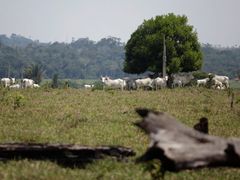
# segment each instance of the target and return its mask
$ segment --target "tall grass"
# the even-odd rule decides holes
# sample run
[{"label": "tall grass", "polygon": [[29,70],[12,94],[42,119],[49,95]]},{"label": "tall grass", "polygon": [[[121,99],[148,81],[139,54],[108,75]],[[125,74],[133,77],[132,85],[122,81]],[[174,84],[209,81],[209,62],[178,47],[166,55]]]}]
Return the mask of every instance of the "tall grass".
[{"label": "tall grass", "polygon": [[[240,90],[234,90],[235,96],[233,109],[230,108],[230,99],[227,91],[220,91],[201,88],[167,89],[156,91],[131,91],[133,92],[113,90],[105,91],[94,90],[96,91],[73,89],[55,89],[44,88],[40,89],[12,90],[0,89],[0,143],[11,142],[30,142],[53,143],[73,143],[87,145],[121,145],[133,148],[139,157],[145,151],[148,145],[148,137],[133,125],[133,122],[140,119],[133,110],[138,107],[144,107],[166,112],[170,113],[184,123],[191,127],[203,116],[208,117],[210,134],[225,137],[240,137],[240,103],[236,103],[240,96]],[[21,160],[17,161],[13,160],[5,163],[0,162],[0,178],[3,179],[106,179],[151,179],[151,175],[146,169],[145,164],[134,164],[135,157],[125,162],[118,162],[112,159],[101,160],[89,165],[84,169],[76,168],[70,169],[48,161]],[[166,173],[166,179],[202,179],[203,177],[209,179],[230,179],[240,177],[240,170],[232,168],[217,168],[215,169],[203,169],[196,171],[184,171],[176,174],[170,173]]]}]

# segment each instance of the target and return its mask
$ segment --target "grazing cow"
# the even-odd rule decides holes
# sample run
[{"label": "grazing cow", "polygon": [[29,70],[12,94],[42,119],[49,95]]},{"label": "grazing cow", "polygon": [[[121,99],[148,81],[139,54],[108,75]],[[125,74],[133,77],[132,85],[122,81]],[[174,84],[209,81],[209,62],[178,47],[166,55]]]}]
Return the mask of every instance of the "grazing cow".
[{"label": "grazing cow", "polygon": [[152,85],[153,80],[152,79],[148,77],[149,78],[137,79],[136,81],[137,89],[142,88],[140,87],[147,88],[151,88],[152,89],[153,88]]},{"label": "grazing cow", "polygon": [[101,75],[101,79],[102,83],[104,83],[105,86],[113,88],[121,88],[119,89],[123,90],[126,84],[124,80],[119,78],[120,79],[111,79],[107,76],[103,77]]},{"label": "grazing cow", "polygon": [[10,85],[9,88],[12,89],[20,89],[21,85],[20,87],[20,84],[12,84],[14,85]]},{"label": "grazing cow", "polygon": [[183,87],[183,84],[181,80],[174,79],[173,81],[172,88],[179,87]]},{"label": "grazing cow", "polygon": [[207,78],[203,78],[205,79],[201,79],[197,80],[197,87],[201,86],[205,86],[204,87],[208,84],[206,83],[211,79]]},{"label": "grazing cow", "polygon": [[177,86],[178,87],[183,87],[191,84],[191,83],[194,79],[194,77],[190,71],[189,73],[185,73],[171,74],[168,81],[168,85],[173,88]]},{"label": "grazing cow", "polygon": [[226,87],[224,88],[229,88],[229,77],[226,76],[214,75],[211,73],[208,74],[210,79],[214,79],[221,82],[223,85],[224,86]]},{"label": "grazing cow", "polygon": [[163,78],[158,77],[156,78],[152,81],[152,87],[156,88],[154,89],[156,90],[160,88],[160,89],[166,87],[167,79],[167,77]]},{"label": "grazing cow", "polygon": [[84,87],[86,89],[90,89],[94,87],[94,85],[85,84]]},{"label": "grazing cow", "polygon": [[31,79],[24,78],[26,79],[22,79],[21,84],[22,88],[33,88],[34,86],[34,81]]},{"label": "grazing cow", "polygon": [[5,87],[9,87],[11,85],[15,84],[15,78],[2,78],[1,80],[1,84]]},{"label": "grazing cow", "polygon": [[127,79],[125,80],[126,84],[126,89],[129,90],[137,90],[137,86],[136,81],[135,79]]}]

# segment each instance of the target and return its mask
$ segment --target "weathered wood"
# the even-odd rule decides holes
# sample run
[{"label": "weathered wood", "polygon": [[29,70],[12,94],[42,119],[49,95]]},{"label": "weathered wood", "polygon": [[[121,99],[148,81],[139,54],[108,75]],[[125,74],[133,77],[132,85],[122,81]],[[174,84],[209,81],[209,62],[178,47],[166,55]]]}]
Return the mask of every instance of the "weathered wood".
[{"label": "weathered wood", "polygon": [[73,166],[91,162],[91,161],[96,159],[100,159],[106,156],[112,156],[118,159],[122,159],[122,158],[135,155],[135,153],[132,149],[124,147],[118,146],[102,146],[94,147],[78,145],[58,144],[43,144],[37,143],[39,144],[31,143],[7,143],[3,144],[0,144],[0,160],[19,159],[25,158],[39,160],[45,160],[45,159],[58,162],[62,164],[73,165]]},{"label": "weathered wood", "polygon": [[203,167],[210,167],[225,166],[240,167],[240,139],[226,139],[214,136],[211,136],[197,131],[184,125],[178,121],[173,117],[165,113],[161,112],[156,112],[146,109],[136,109],[138,114],[143,117],[142,121],[136,123],[136,125],[145,131],[149,135],[150,139],[150,143],[149,147],[144,155],[139,158],[138,161],[145,161],[157,158],[161,160],[162,164],[162,169],[170,171],[177,171],[185,169],[193,169]]},{"label": "weathered wood", "polygon": [[208,119],[204,117],[202,118],[201,118],[197,124],[195,124],[193,128],[198,131],[203,133],[208,134]]}]

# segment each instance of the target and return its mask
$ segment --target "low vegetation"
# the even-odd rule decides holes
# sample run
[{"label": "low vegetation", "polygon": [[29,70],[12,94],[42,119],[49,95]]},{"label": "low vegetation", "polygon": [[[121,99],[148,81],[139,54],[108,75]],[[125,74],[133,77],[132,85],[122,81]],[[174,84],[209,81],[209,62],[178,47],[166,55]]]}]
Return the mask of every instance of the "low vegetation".
[{"label": "low vegetation", "polygon": [[[69,168],[50,161],[18,160],[14,160],[6,162],[0,162],[0,179],[112,179],[151,179],[155,174],[153,169],[149,168],[149,164],[135,164],[135,158],[144,153],[149,143],[146,135],[132,124],[140,119],[133,110],[138,107],[144,107],[166,112],[170,113],[184,123],[191,127],[197,122],[199,118],[204,116],[209,118],[209,131],[211,135],[227,137],[240,137],[240,105],[239,101],[240,93],[239,89],[234,89],[234,101],[233,108],[230,107],[231,100],[228,95],[228,91],[220,91],[201,88],[187,88],[165,89],[157,91],[131,91],[110,90],[106,91],[98,90],[93,91],[68,88],[62,89],[41,88],[37,89],[11,90],[0,89],[0,143],[13,142],[60,143],[73,143],[87,145],[120,145],[133,148],[138,155],[123,162],[112,159],[100,160],[87,165],[85,169],[77,168]],[[166,179],[202,179],[203,175],[206,179],[237,179],[240,175],[240,169],[234,168],[221,168],[209,169],[208,168],[193,171],[189,170],[176,173],[166,172]]]}]

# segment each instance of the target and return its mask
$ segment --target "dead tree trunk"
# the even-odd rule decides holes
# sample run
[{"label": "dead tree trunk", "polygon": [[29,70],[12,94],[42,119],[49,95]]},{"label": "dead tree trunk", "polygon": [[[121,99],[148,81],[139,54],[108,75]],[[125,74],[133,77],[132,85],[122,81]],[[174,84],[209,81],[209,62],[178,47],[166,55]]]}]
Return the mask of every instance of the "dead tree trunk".
[{"label": "dead tree trunk", "polygon": [[225,166],[240,167],[240,139],[226,139],[214,136],[211,136],[197,131],[184,125],[178,121],[173,117],[165,113],[161,112],[155,112],[150,110],[144,109],[136,109],[137,113],[144,119],[140,122],[137,122],[136,125],[145,131],[149,135],[150,139],[150,144],[148,149],[144,155],[138,159],[141,161],[145,161],[150,160],[156,158],[161,160],[163,169],[170,171],[177,171],[185,169],[193,169],[203,167],[210,167]]}]

